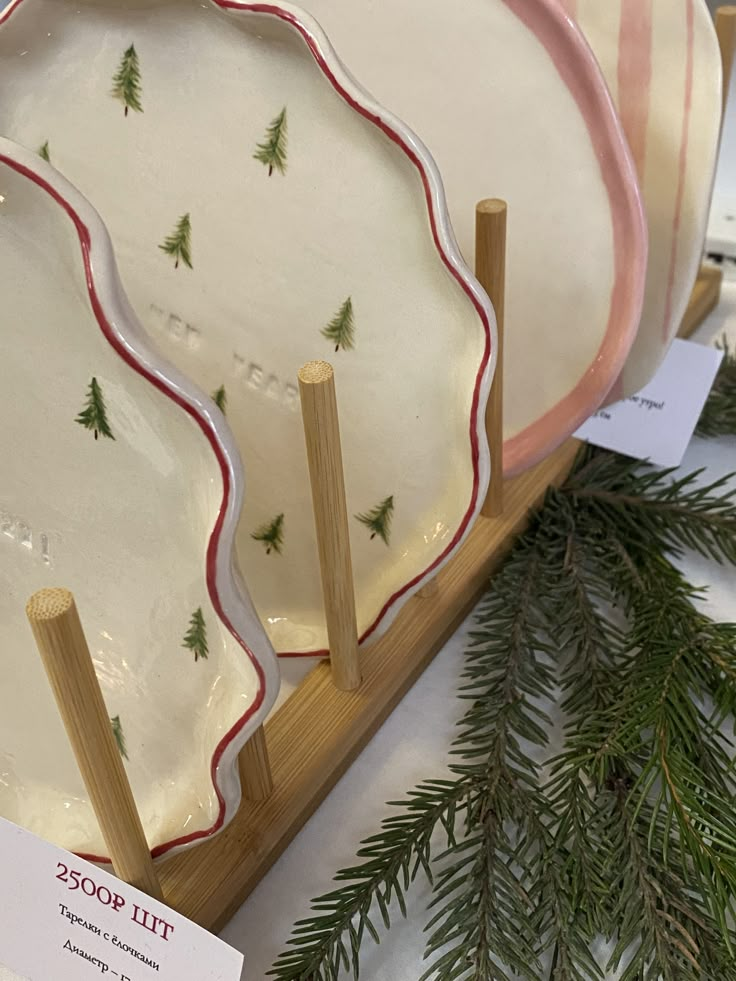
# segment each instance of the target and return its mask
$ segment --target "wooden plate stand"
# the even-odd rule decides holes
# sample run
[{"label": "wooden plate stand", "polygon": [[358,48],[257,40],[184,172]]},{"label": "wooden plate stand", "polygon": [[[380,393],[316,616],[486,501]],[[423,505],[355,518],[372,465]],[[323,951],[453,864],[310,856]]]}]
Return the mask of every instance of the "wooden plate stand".
[{"label": "wooden plate stand", "polygon": [[[482,513],[461,549],[429,585],[409,601],[385,635],[366,650],[358,649],[346,506],[333,372],[325,362],[311,362],[300,371],[299,378],[331,659],[320,663],[242,750],[239,760],[244,799],[235,818],[221,834],[154,867],[109,721],[72,595],[65,590],[43,590],[28,601],[27,614],[117,874],[212,931],[221,928],[244,901],[475,604],[493,572],[551,486],[565,480],[579,445],[571,439],[533,470],[504,484],[496,467]],[[477,208],[476,274],[493,301],[499,325],[499,360],[486,419],[493,460],[501,459],[502,431],[501,409],[505,263],[506,205],[491,199]],[[703,266],[679,335],[687,337],[719,301],[721,272]],[[719,9],[717,23],[726,80],[730,75],[736,41],[736,5]]]}]

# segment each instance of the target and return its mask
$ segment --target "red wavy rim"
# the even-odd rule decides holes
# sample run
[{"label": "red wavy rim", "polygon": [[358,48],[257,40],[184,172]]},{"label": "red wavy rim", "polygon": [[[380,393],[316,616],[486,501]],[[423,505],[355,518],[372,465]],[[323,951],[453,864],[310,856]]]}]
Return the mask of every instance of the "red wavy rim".
[{"label": "red wavy rim", "polygon": [[[340,96],[352,109],[374,125],[402,150],[418,171],[423,185],[433,241],[444,264],[472,302],[483,326],[484,334],[484,351],[475,379],[470,419],[470,437],[473,484],[470,503],[452,539],[440,555],[427,567],[389,597],[372,623],[359,638],[360,644],[372,636],[392,608],[410,591],[444,562],[462,539],[474,515],[478,499],[480,478],[479,471],[480,442],[478,433],[482,421],[479,417],[480,395],[484,375],[492,354],[490,321],[482,303],[474,293],[470,284],[455,267],[440,238],[436,213],[432,198],[432,183],[421,159],[404,137],[374,112],[364,106],[353,97],[337,78],[321,51],[317,41],[306,26],[291,12],[269,3],[249,2],[245,0],[212,0],[218,7],[276,16],[294,27],[306,43],[317,65]],[[303,652],[279,652],[279,658],[305,657],[324,657],[330,653],[327,649]]]},{"label": "red wavy rim", "polygon": [[[374,125],[402,150],[418,171],[422,182],[434,244],[444,264],[471,301],[481,321],[484,333],[484,352],[475,378],[470,419],[470,437],[473,483],[470,503],[452,540],[441,554],[423,571],[407,583],[387,600],[376,619],[360,638],[361,643],[373,634],[390,609],[407,593],[440,565],[459,543],[472,520],[478,499],[480,479],[479,468],[480,449],[479,428],[482,421],[479,417],[480,395],[484,375],[491,356],[491,330],[489,317],[479,297],[475,295],[470,284],[455,267],[440,238],[437,219],[432,197],[432,183],[421,159],[401,134],[374,112],[359,103],[340,82],[320,50],[318,43],[308,28],[291,12],[272,4],[243,2],[239,0],[212,0],[220,8],[272,15],[289,24],[301,35],[321,71],[342,99],[355,111]],[[155,848],[152,854],[157,857],[172,849],[215,834],[224,825],[225,803],[218,786],[212,778],[221,808],[217,821],[211,828],[176,839]],[[226,748],[256,709],[252,708],[246,716],[226,735],[218,746],[212,764],[213,774]],[[179,398],[128,357],[126,351],[118,351],[132,366],[177,402]],[[81,228],[88,237],[88,232],[72,208],[50,188],[45,187],[65,207],[77,226],[85,251]],[[326,656],[329,652],[324,650],[315,652],[281,653],[281,657]],[[25,0],[17,0],[0,17],[1,25]],[[251,653],[225,617],[221,614],[223,621],[257,664]],[[194,416],[209,437],[209,425],[185,405],[186,409]],[[108,335],[109,325],[100,322],[103,332],[117,350],[115,339]],[[96,862],[110,861],[92,856],[80,856]],[[28,171],[28,175],[44,186],[42,181]],[[221,511],[216,532],[221,526],[223,515]],[[90,275],[88,270],[88,288],[93,289]],[[208,549],[208,576],[211,556]],[[221,613],[219,601],[215,608]]]},{"label": "red wavy rim", "polygon": [[[218,743],[211,761],[210,774],[218,802],[218,815],[212,826],[161,844],[152,849],[153,856],[158,857],[173,849],[212,836],[222,828],[226,811],[226,804],[217,780],[217,771],[224,752],[263,703],[266,689],[265,673],[257,659],[224,612],[218,590],[216,563],[226,514],[232,491],[229,469],[225,452],[209,420],[174,390],[142,364],[121,344],[108,320],[96,287],[90,261],[91,235],[84,221],[66,198],[30,168],[0,153],[0,161],[38,185],[63,208],[74,224],[80,243],[88,292],[95,317],[104,337],[121,359],[193,418],[209,442],[217,460],[223,481],[223,495],[214,528],[209,539],[206,556],[206,581],[210,599],[219,618],[242,648],[254,666],[258,679],[259,689],[255,700]],[[79,853],[79,857],[98,864],[111,863],[108,857]]]}]

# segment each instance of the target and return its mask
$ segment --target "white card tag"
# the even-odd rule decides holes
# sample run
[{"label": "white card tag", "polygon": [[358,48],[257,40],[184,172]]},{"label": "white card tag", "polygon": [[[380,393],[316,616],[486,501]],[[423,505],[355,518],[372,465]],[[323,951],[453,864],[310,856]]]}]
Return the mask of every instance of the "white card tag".
[{"label": "white card tag", "polygon": [[672,344],[665,359],[655,377],[637,395],[599,410],[575,433],[576,437],[604,448],[665,467],[676,467],[681,464],[714,381],[723,357],[723,352],[713,348],[676,338]]},{"label": "white card tag", "polygon": [[102,978],[106,981],[181,981],[190,977],[202,981],[240,981],[244,956],[197,925],[106,872],[0,818],[0,979],[31,981],[83,981]]}]

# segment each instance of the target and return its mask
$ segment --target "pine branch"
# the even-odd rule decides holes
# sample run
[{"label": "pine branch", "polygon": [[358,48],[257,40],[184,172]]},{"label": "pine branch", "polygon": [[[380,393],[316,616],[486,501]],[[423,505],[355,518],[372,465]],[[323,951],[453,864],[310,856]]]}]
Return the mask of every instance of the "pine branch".
[{"label": "pine branch", "polygon": [[658,470],[625,457],[588,449],[583,452],[582,465],[563,487],[575,506],[587,509],[603,527],[614,527],[634,541],[679,555],[684,548],[690,548],[709,558],[736,565],[736,488],[725,490],[732,478],[728,476],[704,486],[698,486],[702,469],[673,480],[674,469]]},{"label": "pine branch", "polygon": [[736,435],[736,352],[730,348],[725,336],[717,346],[724,351],[724,358],[709,398],[701,415],[696,432],[701,437],[732,436]]},{"label": "pine branch", "polygon": [[[722,733],[736,725],[736,625],[712,623],[696,606],[701,597],[670,561],[687,547],[720,562],[736,564],[736,495],[726,489],[726,479],[698,488],[699,473],[681,479],[600,450],[585,449],[565,486],[548,493],[545,505],[494,580],[471,637],[460,696],[468,704],[452,749],[454,781],[443,783],[445,794],[462,791],[449,828],[441,813],[424,812],[427,844],[433,823],[444,822],[449,846],[439,857],[415,846],[417,827],[394,825],[389,850],[382,832],[366,864],[340,874],[347,882],[322,899],[327,912],[302,923],[291,944],[299,949],[281,956],[279,981],[335,981],[343,970],[357,975],[363,934],[374,933],[363,921],[379,893],[385,866],[370,866],[377,856],[410,856],[429,878],[437,865],[427,951],[434,960],[423,977],[435,981],[599,981],[615,970],[623,981],[736,981],[734,906],[736,891],[736,777],[733,740]],[[551,721],[542,706],[552,698],[567,717],[562,750],[550,761],[546,783],[532,754],[545,748]],[[593,959],[593,943],[599,935],[616,941],[613,955],[605,968]],[[463,812],[463,834],[456,834],[455,820]],[[552,958],[549,972],[541,967],[544,953]]]},{"label": "pine branch", "polygon": [[334,880],[340,884],[338,889],[312,900],[313,915],[297,923],[288,949],[282,953],[269,973],[280,981],[333,981],[343,968],[357,980],[359,976],[360,950],[363,937],[367,935],[379,944],[380,937],[374,922],[377,911],[386,930],[391,927],[390,904],[395,898],[402,914],[406,915],[405,896],[420,871],[431,880],[431,839],[436,827],[443,826],[448,844],[454,843],[457,822],[467,809],[473,793],[472,780],[459,779],[454,781],[433,780],[422,783],[403,800],[389,805],[402,811],[384,820],[379,833],[363,842],[357,856],[364,859],[362,864],[339,871]]}]

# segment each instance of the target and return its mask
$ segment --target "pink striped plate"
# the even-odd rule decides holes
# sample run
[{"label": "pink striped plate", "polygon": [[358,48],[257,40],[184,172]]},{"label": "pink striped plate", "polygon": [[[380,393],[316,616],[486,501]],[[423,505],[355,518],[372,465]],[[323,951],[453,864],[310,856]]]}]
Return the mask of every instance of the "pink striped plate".
[{"label": "pink striped plate", "polygon": [[656,371],[684,315],[701,259],[716,164],[721,112],[721,65],[714,27],[705,0],[559,0],[567,12],[577,21],[598,59],[619,110],[640,179],[649,227],[649,258],[644,310],[637,338],[612,397],[628,396],[642,388]]},{"label": "pink striped plate", "polygon": [[646,226],[633,162],[603,78],[589,47],[556,0],[322,0],[307,0],[308,9],[319,19],[341,55],[379,100],[390,106],[425,140],[442,173],[453,223],[463,254],[471,262],[474,252],[474,209],[479,198],[498,197],[508,200],[509,212],[504,369],[504,472],[512,475],[538,462],[564,440],[601,404],[619,375],[635,337],[640,317],[646,271]]}]

